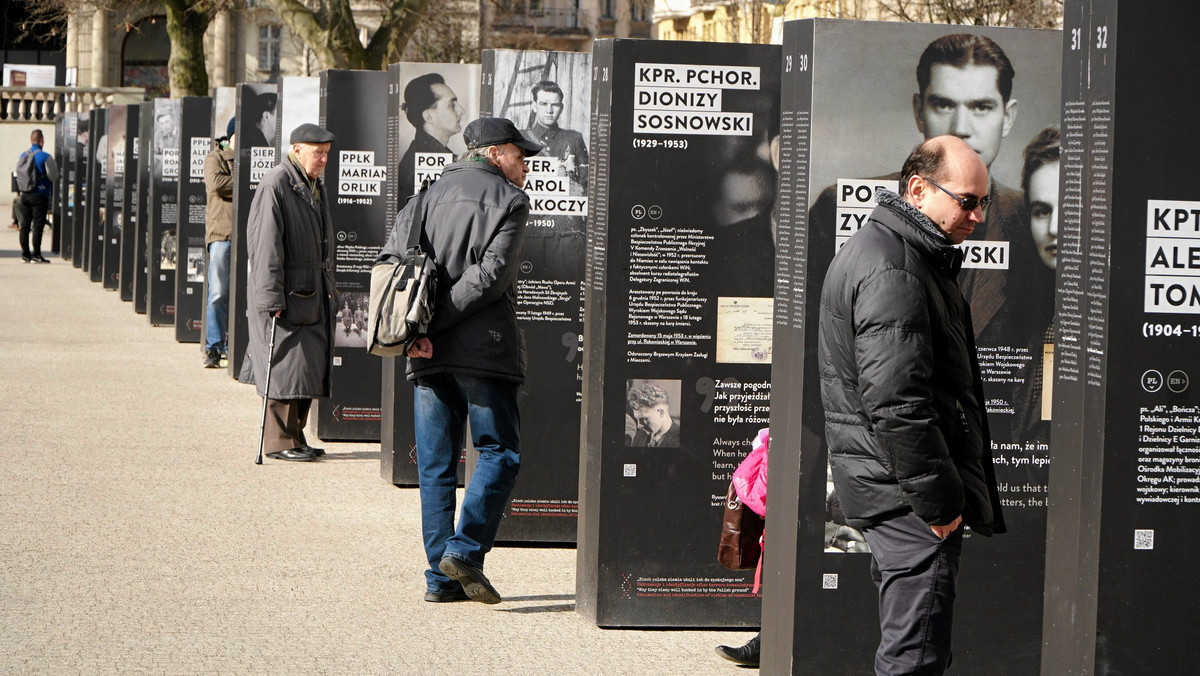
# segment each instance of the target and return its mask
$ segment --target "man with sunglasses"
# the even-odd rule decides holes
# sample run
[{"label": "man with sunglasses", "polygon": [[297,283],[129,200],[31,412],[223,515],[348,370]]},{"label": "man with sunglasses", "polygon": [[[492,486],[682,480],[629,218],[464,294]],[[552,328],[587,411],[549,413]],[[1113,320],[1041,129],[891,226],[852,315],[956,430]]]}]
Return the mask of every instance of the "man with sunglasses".
[{"label": "man with sunglasses", "polygon": [[845,244],[830,264],[822,289],[818,347],[827,441],[834,483],[849,524],[861,530],[871,549],[873,578],[879,593],[881,640],[875,659],[876,675],[943,674],[950,661],[953,608],[964,524],[980,536],[1004,532],[969,307],[955,282],[965,254],[957,247],[981,225],[991,183],[983,160],[962,138],[941,135],[921,143],[905,161],[899,180],[900,195],[885,190],[878,192],[878,204],[861,230]]}]

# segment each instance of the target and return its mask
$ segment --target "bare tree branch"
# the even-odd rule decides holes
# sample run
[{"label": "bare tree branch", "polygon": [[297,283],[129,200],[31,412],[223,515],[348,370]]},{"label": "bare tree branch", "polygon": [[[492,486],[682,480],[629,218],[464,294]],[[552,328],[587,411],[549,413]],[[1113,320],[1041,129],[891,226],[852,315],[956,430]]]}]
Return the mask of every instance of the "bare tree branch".
[{"label": "bare tree branch", "polygon": [[944,23],[970,25],[1009,26],[1040,28],[1058,28],[1061,24],[1063,5],[1062,0],[877,0],[885,13],[902,21]]}]

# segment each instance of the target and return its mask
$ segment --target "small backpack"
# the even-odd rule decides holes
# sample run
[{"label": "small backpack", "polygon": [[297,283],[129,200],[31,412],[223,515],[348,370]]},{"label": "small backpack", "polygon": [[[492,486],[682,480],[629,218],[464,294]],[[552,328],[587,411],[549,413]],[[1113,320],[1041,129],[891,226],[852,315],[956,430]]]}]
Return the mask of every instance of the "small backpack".
[{"label": "small backpack", "polygon": [[17,187],[20,192],[31,192],[36,190],[38,178],[35,153],[31,150],[26,150],[19,158],[16,169],[16,181]]}]

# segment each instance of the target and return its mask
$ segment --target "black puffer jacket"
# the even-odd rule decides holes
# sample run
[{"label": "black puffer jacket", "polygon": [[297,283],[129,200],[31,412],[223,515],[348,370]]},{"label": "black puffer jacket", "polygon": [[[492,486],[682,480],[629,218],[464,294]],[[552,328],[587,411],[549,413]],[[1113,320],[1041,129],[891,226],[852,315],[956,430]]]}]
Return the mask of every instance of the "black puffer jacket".
[{"label": "black puffer jacket", "polygon": [[[426,218],[422,242],[438,263],[437,297],[428,333],[433,345],[432,359],[408,359],[407,379],[448,371],[523,382],[526,368],[525,341],[516,318],[516,283],[525,227],[531,206],[525,192],[509,183],[498,168],[486,162],[469,161],[452,163],[428,189],[424,207]],[[403,255],[418,199],[414,198],[397,215],[381,257]]]},{"label": "black puffer jacket", "polygon": [[945,525],[961,514],[968,526],[983,535],[1004,531],[993,467],[969,310],[955,282],[963,257],[923,214],[886,190],[865,226],[840,250],[829,268],[822,290],[818,349],[827,438],[834,481],[843,510],[852,525],[862,528],[911,510],[931,525]]}]

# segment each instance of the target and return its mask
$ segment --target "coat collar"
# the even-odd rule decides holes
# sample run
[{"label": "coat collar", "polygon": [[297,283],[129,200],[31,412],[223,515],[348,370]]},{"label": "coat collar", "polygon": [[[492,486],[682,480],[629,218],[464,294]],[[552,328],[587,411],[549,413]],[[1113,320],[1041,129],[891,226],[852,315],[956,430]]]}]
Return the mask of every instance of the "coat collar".
[{"label": "coat collar", "polygon": [[[946,272],[952,276],[957,276],[963,263],[964,252],[949,243],[944,234],[925,214],[911,205],[897,194],[885,189],[877,190],[876,201],[880,207],[876,210],[875,220],[895,231],[911,245],[933,261]],[[881,219],[877,216],[880,208],[893,217]]]},{"label": "coat collar", "polygon": [[482,170],[495,175],[503,180],[507,180],[500,168],[488,161],[467,160],[452,163],[444,170],[443,174],[451,172],[459,171]]},{"label": "coat collar", "polygon": [[[311,189],[311,185],[307,179],[301,172],[300,168],[293,162],[289,156],[285,156],[282,163],[284,166],[293,189],[298,194],[302,196],[307,204],[315,210],[320,211],[314,199]],[[324,186],[321,177],[314,180],[316,190],[324,192]]]}]

